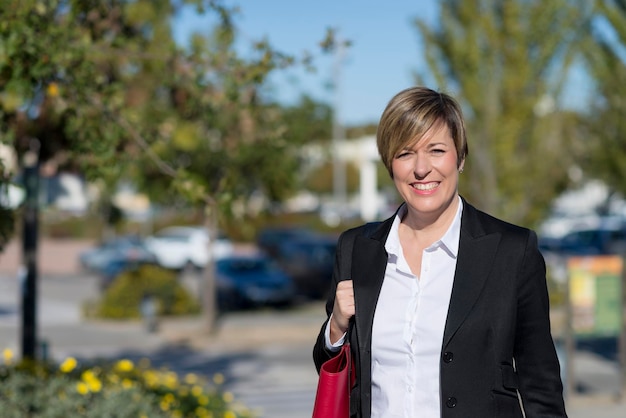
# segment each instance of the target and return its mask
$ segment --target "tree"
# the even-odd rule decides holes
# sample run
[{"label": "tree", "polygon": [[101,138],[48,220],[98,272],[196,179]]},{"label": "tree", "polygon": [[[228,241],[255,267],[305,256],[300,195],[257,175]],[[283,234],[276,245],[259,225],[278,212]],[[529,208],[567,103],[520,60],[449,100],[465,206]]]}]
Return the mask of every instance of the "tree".
[{"label": "tree", "polygon": [[[28,149],[29,138],[37,137],[41,142],[40,161],[74,166],[112,189],[119,179],[131,178],[159,201],[182,195],[187,204],[205,209],[208,227],[216,237],[218,216],[239,216],[234,208],[241,207],[252,194],[262,192],[271,200],[280,200],[292,189],[297,156],[287,137],[280,107],[261,95],[269,73],[296,63],[294,58],[278,52],[267,41],[254,42],[254,54],[243,58],[234,48],[237,31],[233,21],[236,10],[225,7],[220,0],[112,0],[105,2],[94,0],[53,0],[46,2],[35,0],[3,0],[0,15],[0,137],[13,145],[20,155]],[[213,15],[216,22],[211,36],[196,35],[188,49],[174,44],[170,22],[171,15],[188,3]],[[212,269],[207,267],[206,312],[211,327],[214,313]]]},{"label": "tree", "polygon": [[461,182],[461,191],[481,207],[510,221],[533,225],[543,217],[553,198],[568,185],[567,169],[572,159],[568,152],[568,138],[564,137],[559,101],[569,69],[576,55],[581,26],[588,16],[584,1],[555,0],[548,2],[536,0],[495,1],[491,0],[442,0],[439,21],[433,26],[420,19],[414,22],[425,45],[426,73],[417,77],[419,84],[429,79],[440,89],[452,93],[461,103],[467,119],[470,153]]},{"label": "tree", "polygon": [[595,2],[596,16],[591,26],[592,36],[585,45],[584,49],[587,67],[595,83],[596,90],[587,115],[590,151],[587,158],[582,162],[588,176],[602,179],[614,191],[626,195],[626,163],[626,121],[624,117],[626,113],[626,64],[622,53],[626,45],[626,2],[622,0],[600,0]]}]

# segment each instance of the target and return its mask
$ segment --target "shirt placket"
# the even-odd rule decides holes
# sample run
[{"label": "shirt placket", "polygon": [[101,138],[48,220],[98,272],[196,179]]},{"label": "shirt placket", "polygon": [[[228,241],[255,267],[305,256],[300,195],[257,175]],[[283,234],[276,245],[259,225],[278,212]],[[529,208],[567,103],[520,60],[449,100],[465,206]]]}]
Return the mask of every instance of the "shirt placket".
[{"label": "shirt placket", "polygon": [[412,295],[406,311],[405,322],[405,342],[407,346],[407,365],[405,379],[406,382],[405,389],[404,409],[406,417],[411,417],[415,415],[413,399],[413,395],[415,388],[415,377],[417,369],[417,363],[415,345],[415,326],[417,318],[417,312],[419,304],[420,286],[417,278],[413,278],[412,283]]},{"label": "shirt placket", "polygon": [[424,286],[430,279],[432,252],[428,249],[422,252],[422,262],[419,280],[415,279],[415,287],[416,291],[413,293],[411,319],[410,331],[409,362],[410,367],[407,368],[407,381],[409,384],[407,388],[406,407],[405,409],[407,417],[415,417],[417,412],[415,409],[415,394],[416,386],[419,382],[420,371],[419,369],[420,365],[417,358],[419,345],[420,343],[417,338],[418,323],[420,319],[421,303],[424,293]]}]

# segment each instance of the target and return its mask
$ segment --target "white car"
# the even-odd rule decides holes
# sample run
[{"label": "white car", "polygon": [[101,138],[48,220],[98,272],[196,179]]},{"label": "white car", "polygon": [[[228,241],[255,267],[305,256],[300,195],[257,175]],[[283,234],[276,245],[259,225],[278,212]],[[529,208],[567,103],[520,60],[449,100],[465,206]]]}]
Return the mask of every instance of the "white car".
[{"label": "white car", "polygon": [[[171,226],[163,229],[153,235],[146,238],[145,242],[147,249],[154,254],[157,264],[165,268],[179,270],[189,267],[202,268],[207,264],[210,259],[209,246],[210,239],[206,228],[201,226]],[[232,253],[233,247],[232,242],[225,237],[217,236],[219,237],[211,243],[213,258],[218,259]]]}]

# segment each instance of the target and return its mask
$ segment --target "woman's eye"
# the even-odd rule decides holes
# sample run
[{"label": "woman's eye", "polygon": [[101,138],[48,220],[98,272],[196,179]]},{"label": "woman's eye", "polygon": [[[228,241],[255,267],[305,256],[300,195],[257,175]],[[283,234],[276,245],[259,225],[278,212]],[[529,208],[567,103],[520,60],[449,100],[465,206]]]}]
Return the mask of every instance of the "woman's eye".
[{"label": "woman's eye", "polygon": [[407,151],[402,151],[404,152],[400,152],[396,157],[398,159],[404,158],[410,155],[411,154]]},{"label": "woman's eye", "polygon": [[435,154],[444,154],[446,151],[444,149],[440,149],[434,148],[436,149],[432,149],[431,152]]}]

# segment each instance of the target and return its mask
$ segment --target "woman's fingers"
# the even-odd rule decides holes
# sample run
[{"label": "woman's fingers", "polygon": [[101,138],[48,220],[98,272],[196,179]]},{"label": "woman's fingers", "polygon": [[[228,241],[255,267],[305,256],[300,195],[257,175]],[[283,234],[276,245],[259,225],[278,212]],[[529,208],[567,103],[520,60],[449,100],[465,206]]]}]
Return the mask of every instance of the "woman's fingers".
[{"label": "woman's fingers", "polygon": [[345,332],[348,327],[349,319],[354,315],[355,311],[353,284],[352,280],[346,280],[338,282],[333,310],[333,319],[341,332]]}]

